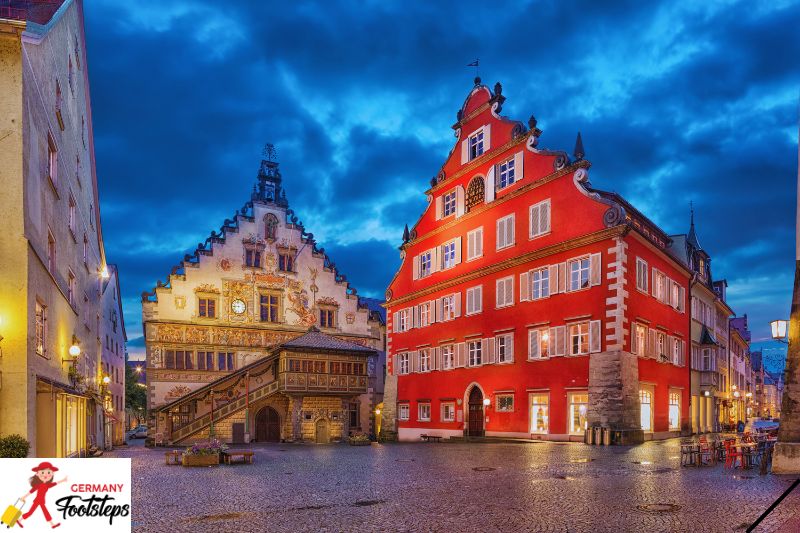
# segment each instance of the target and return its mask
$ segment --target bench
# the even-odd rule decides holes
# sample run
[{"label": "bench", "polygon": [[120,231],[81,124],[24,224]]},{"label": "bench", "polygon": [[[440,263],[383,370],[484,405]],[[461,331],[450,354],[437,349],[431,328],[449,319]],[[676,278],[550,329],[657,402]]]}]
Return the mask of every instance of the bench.
[{"label": "bench", "polygon": [[435,442],[439,443],[440,442],[442,437],[437,435],[431,435],[423,434],[420,436],[423,441],[428,442]]},{"label": "bench", "polygon": [[181,465],[182,463],[181,456],[182,458],[182,452],[179,450],[173,450],[165,452],[165,460],[167,465]]},{"label": "bench", "polygon": [[[223,453],[223,459],[225,464],[233,464],[238,462],[244,464],[246,463],[253,464],[254,452],[248,450],[234,451],[229,450]],[[234,460],[234,458],[242,458],[239,460]]]}]

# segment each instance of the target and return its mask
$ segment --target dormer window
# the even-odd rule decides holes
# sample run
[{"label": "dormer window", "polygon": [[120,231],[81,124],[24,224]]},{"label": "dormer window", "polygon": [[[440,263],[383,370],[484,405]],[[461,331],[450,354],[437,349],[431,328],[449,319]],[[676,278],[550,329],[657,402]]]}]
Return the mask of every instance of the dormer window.
[{"label": "dormer window", "polygon": [[456,191],[454,190],[449,193],[445,194],[443,198],[443,216],[446,217],[455,214],[456,210]]},{"label": "dormer window", "polygon": [[469,137],[469,159],[470,161],[478,157],[484,153],[484,133],[483,128]]}]

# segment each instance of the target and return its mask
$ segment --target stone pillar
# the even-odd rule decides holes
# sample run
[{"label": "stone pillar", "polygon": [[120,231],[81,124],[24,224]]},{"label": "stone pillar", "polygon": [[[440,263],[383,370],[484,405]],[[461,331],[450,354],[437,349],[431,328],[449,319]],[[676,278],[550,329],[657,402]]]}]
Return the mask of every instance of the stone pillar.
[{"label": "stone pillar", "polygon": [[644,434],[640,425],[639,385],[637,356],[621,350],[615,350],[590,355],[589,378],[589,403],[587,415],[589,427],[605,427],[621,432],[621,444],[637,444],[643,442]]},{"label": "stone pillar", "polygon": [[385,380],[383,400],[383,407],[381,411],[382,423],[381,428],[381,432],[385,437],[390,432],[396,435],[397,429],[396,423],[397,409],[397,376],[393,375],[387,375]]},{"label": "stone pillar", "polygon": [[288,398],[287,415],[289,418],[290,433],[286,436],[286,440],[293,442],[302,440],[302,397],[291,396]]},{"label": "stone pillar", "polygon": [[[796,262],[795,278],[788,335],[788,347],[784,378],[784,386],[780,417],[780,428],[778,434],[778,440],[773,457],[772,473],[800,473],[800,258]],[[800,240],[800,231],[797,236]],[[800,217],[800,209],[797,216]]]}]

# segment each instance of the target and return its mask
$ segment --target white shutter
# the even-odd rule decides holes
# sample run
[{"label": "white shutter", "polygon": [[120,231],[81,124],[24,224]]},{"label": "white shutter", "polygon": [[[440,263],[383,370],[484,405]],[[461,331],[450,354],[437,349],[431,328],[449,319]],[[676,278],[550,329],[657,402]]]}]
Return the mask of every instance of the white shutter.
[{"label": "white shutter", "polygon": [[597,320],[595,321],[591,321],[589,325],[589,349],[590,353],[595,353],[601,351],[601,321]]},{"label": "white shutter", "polygon": [[510,245],[514,244],[515,240],[515,218],[516,217],[512,216],[506,219],[506,244]]},{"label": "white shutter", "polygon": [[502,248],[505,244],[504,240],[504,228],[503,221],[499,218],[496,222],[496,249]]},{"label": "white shutter", "polygon": [[455,304],[455,312],[454,317],[457,317],[456,318],[461,316],[461,293],[460,291],[456,293],[455,294],[454,298]]},{"label": "white shutter", "polygon": [[638,350],[636,334],[636,323],[632,323],[630,327],[630,343],[631,353],[638,354]]},{"label": "white shutter", "polygon": [[474,302],[475,291],[471,288],[466,290],[466,314],[470,314],[475,312],[475,300]]},{"label": "white shutter", "polygon": [[471,231],[467,233],[467,259],[469,260],[476,257],[475,249],[476,233],[477,232]]},{"label": "white shutter", "polygon": [[441,259],[440,246],[436,246],[430,250],[431,254],[431,272],[438,272],[441,268]]},{"label": "white shutter", "polygon": [[558,293],[565,293],[567,288],[567,274],[566,261],[558,264]]},{"label": "white shutter", "polygon": [[558,279],[558,265],[550,265],[548,274],[549,278],[549,293],[551,296],[559,292]]},{"label": "white shutter", "polygon": [[455,367],[459,368],[465,366],[465,342],[455,344]]},{"label": "white shutter", "polygon": [[496,166],[492,165],[489,169],[486,176],[485,185],[485,202],[488,203],[495,199],[496,185],[495,180],[496,182]]},{"label": "white shutter", "polygon": [[475,233],[476,237],[475,241],[476,247],[476,256],[479,257],[483,255],[482,247],[483,237],[483,229],[481,226]]},{"label": "white shutter", "polygon": [[399,359],[397,354],[393,354],[395,355],[392,355],[392,374],[396,376],[399,375],[400,371],[399,366]]},{"label": "white shutter", "polygon": [[409,373],[417,372],[418,367],[417,352],[415,351],[410,351],[412,352],[408,352],[409,364]]},{"label": "white shutter", "polygon": [[652,274],[651,278],[652,282],[652,296],[657,298],[658,300],[657,287],[657,273],[659,272],[654,266],[652,269]]},{"label": "white shutter", "polygon": [[536,359],[540,357],[539,342],[539,331],[534,329],[528,330],[528,349],[529,347],[528,358],[531,359]]},{"label": "white shutter", "polygon": [[455,240],[455,263],[456,265],[461,263],[462,261],[462,238],[458,236]]},{"label": "white shutter", "polygon": [[656,357],[656,331],[651,328],[648,332],[648,344],[647,357],[654,358]]},{"label": "white shutter", "polygon": [[419,278],[419,272],[420,256],[418,255],[413,257],[412,266],[412,279],[414,280],[418,280]]},{"label": "white shutter", "polygon": [[491,150],[491,124],[487,124],[483,127],[484,137],[484,153],[485,153]]},{"label": "white shutter", "polygon": [[519,181],[523,179],[524,175],[523,169],[524,159],[524,151],[519,151],[514,155],[515,177],[515,181]]},{"label": "white shutter", "polygon": [[549,233],[551,224],[550,225],[551,214],[550,203],[549,199],[540,204],[539,215],[539,227],[542,234]]},{"label": "white shutter", "polygon": [[681,313],[685,312],[685,289],[683,286],[679,286],[679,304],[678,309]]},{"label": "white shutter", "polygon": [[469,161],[469,138],[465,138],[461,143],[461,164],[463,165]]},{"label": "white shutter", "polygon": [[[491,339],[485,338],[481,340],[481,364],[490,364],[496,362],[495,357],[494,351],[492,348],[490,351],[489,340]],[[494,340],[492,337],[492,345],[494,345]]]},{"label": "white shutter", "polygon": [[534,205],[529,208],[529,237],[532,238],[536,236],[540,233],[539,220],[539,205]]},{"label": "white shutter", "polygon": [[482,312],[482,285],[476,288],[475,293],[475,303],[474,301],[475,307],[475,311],[478,312]]},{"label": "white shutter", "polygon": [[440,368],[438,359],[439,355],[439,347],[433,347],[429,348],[430,366],[430,370],[439,370]]},{"label": "white shutter", "polygon": [[456,211],[455,215],[457,219],[465,214],[465,191],[463,185],[458,185],[455,190],[456,192]]},{"label": "white shutter", "polygon": [[680,364],[681,366],[685,366],[686,362],[686,341],[681,341],[681,360]]},{"label": "white shutter", "polygon": [[442,218],[443,214],[443,196],[440,196],[435,199],[436,207],[435,205],[436,211],[436,220],[440,220]]},{"label": "white shutter", "polygon": [[505,303],[512,305],[514,304],[514,279],[513,275],[508,278],[507,279],[505,291]]},{"label": "white shutter", "polygon": [[431,324],[435,323],[437,319],[436,314],[436,300],[432,300],[427,302],[429,306],[429,324]]},{"label": "white shutter", "polygon": [[590,286],[601,285],[602,264],[601,259],[601,253],[595,253],[590,255]]},{"label": "white shutter", "polygon": [[398,333],[396,332],[400,332],[399,327],[399,312],[394,312],[393,315],[393,332]]},{"label": "white shutter", "polygon": [[437,320],[441,321],[445,320],[443,309],[443,300],[442,298],[438,298],[434,301],[436,302],[436,306]]},{"label": "white shutter", "polygon": [[562,356],[566,354],[566,327],[563,326],[552,327],[550,331],[551,355]]},{"label": "white shutter", "polygon": [[514,335],[509,333],[506,337],[506,362],[514,362]]},{"label": "white shutter", "polygon": [[524,272],[520,274],[520,301],[526,301],[530,300],[530,272]]},{"label": "white shutter", "polygon": [[504,293],[505,285],[502,280],[496,280],[496,303],[495,307],[500,307],[504,304],[505,298]]}]

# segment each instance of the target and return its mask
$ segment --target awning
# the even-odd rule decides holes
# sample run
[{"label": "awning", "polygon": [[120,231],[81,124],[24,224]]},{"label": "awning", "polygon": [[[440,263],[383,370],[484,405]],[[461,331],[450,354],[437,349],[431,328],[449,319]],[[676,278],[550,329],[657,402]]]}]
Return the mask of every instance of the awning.
[{"label": "awning", "polygon": [[106,419],[107,417],[106,423],[120,422],[120,420],[112,414],[111,414],[107,412],[105,413]]},{"label": "awning", "polygon": [[717,346],[720,344],[716,340],[712,333],[708,329],[705,325],[702,328],[700,343],[702,345],[712,345]]},{"label": "awning", "polygon": [[[67,394],[88,398],[88,395],[84,392],[79,391],[71,386],[54,380],[40,375],[36,376],[37,381],[41,382],[52,387],[58,388],[63,392]],[[48,391],[41,391],[44,392],[50,392]]]}]

